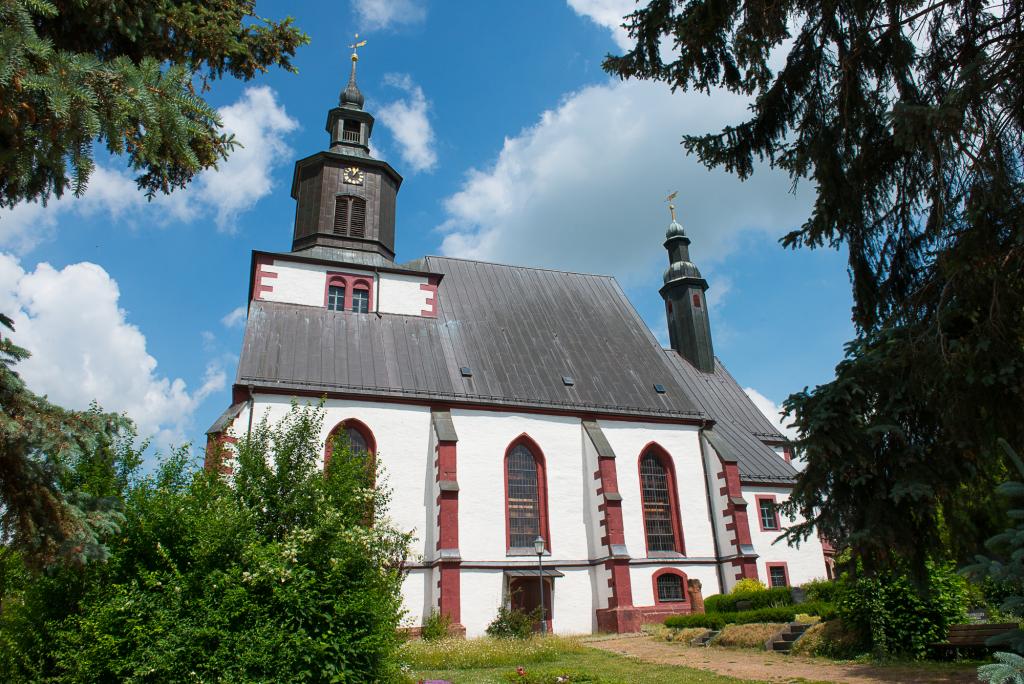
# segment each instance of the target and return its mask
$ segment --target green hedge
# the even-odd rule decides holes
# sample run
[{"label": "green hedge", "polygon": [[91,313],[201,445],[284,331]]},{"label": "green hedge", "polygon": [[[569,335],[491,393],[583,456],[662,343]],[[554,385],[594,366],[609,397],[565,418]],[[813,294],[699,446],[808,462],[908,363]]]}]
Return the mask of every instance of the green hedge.
[{"label": "green hedge", "polygon": [[839,582],[834,580],[819,579],[809,581],[803,584],[801,588],[806,592],[808,600],[812,602],[834,603],[841,588]]},{"label": "green hedge", "polygon": [[701,614],[672,616],[666,619],[664,623],[668,628],[695,628],[720,629],[728,624],[777,623],[792,622],[795,618],[796,612],[793,606],[786,606],[728,613],[712,612]]},{"label": "green hedge", "polygon": [[825,601],[811,601],[794,605],[793,608],[797,614],[803,614],[820,617],[822,621],[834,619],[838,616],[837,610],[833,604]]},{"label": "green hedge", "polygon": [[793,601],[792,593],[790,587],[778,587],[759,591],[739,592],[709,596],[705,601],[705,610],[709,613],[722,613],[737,612],[737,603],[744,601],[750,601],[749,610],[753,610],[791,605]]}]

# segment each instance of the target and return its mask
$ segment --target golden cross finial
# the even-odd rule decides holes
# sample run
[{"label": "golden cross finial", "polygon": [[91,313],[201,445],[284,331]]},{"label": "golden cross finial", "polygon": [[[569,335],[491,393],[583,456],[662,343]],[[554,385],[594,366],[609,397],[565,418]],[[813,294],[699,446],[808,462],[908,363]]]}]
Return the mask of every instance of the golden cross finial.
[{"label": "golden cross finial", "polygon": [[675,204],[674,206],[673,201],[677,196],[679,191],[672,191],[667,197],[665,201],[668,203],[668,208],[669,208],[672,220],[674,222],[676,221],[675,208],[676,210]]},{"label": "golden cross finial", "polygon": [[359,42],[359,33],[354,34],[355,42],[347,47],[351,48],[353,51],[351,57],[352,61],[354,62],[358,61],[357,49],[366,45],[367,41],[365,39]]}]

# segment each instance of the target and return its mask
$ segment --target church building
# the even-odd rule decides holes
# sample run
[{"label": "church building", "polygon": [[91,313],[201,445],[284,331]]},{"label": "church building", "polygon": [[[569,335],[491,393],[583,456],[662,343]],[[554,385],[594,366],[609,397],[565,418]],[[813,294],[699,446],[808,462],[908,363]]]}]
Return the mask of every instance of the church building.
[{"label": "church building", "polygon": [[396,198],[403,180],[395,168],[369,153],[374,121],[356,84],[354,54],[351,79],[327,117],[328,147],[296,162],[290,191],[297,206],[290,252],[253,251],[247,320],[231,405],[209,430],[210,444],[231,443],[264,416],[274,423],[287,413],[291,401],[325,402],[324,445],[340,430],[383,464],[393,495],[390,514],[397,527],[417,536],[402,591],[409,625],[416,628],[435,609],[470,636],[482,635],[502,604],[532,609],[543,599],[548,628],[557,633],[629,632],[670,615],[703,611],[703,596],[729,591],[740,578],[757,578],[770,586],[795,585],[827,575],[821,542],[813,537],[796,549],[774,541],[788,522],[773,506],[787,498],[794,481],[790,447],[714,355],[706,292],[709,285],[689,256],[690,239],[673,216],[664,241],[669,263],[661,289],[672,347],[663,350],[613,277],[433,256],[396,264]]}]

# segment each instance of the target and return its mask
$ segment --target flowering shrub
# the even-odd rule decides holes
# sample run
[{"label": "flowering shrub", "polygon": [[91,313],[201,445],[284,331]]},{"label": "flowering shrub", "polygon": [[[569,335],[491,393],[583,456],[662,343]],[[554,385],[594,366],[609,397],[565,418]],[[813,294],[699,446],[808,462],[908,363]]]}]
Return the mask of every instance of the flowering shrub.
[{"label": "flowering shrub", "polygon": [[137,477],[119,493],[126,520],[119,535],[106,541],[111,553],[108,562],[26,579],[18,588],[5,588],[0,626],[0,680],[68,682],[133,681],[276,681],[298,679],[321,681],[382,681],[396,675],[402,573],[399,565],[406,555],[410,537],[393,529],[385,517],[389,493],[363,455],[335,447],[327,474],[318,469],[322,410],[296,407],[276,426],[261,422],[237,442],[237,467],[231,485],[215,473],[197,470],[182,451],[165,461],[150,477]]}]

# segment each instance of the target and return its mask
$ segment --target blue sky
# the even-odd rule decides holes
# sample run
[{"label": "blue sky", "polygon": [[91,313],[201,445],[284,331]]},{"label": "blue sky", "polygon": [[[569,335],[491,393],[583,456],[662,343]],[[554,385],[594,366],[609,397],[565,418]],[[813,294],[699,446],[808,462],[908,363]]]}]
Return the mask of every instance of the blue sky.
[{"label": "blue sky", "polygon": [[513,263],[614,274],[659,339],[667,340],[659,288],[667,259],[661,244],[669,218],[663,198],[678,189],[678,216],[693,240],[691,256],[708,279],[715,350],[743,387],[756,391],[767,411],[790,393],[828,380],[852,332],[845,255],[831,250],[783,251],[776,240],[807,217],[812,195],[807,185],[793,193],[787,177],[764,166],[745,184],[721,171],[709,172],[679,147],[681,134],[708,131],[742,119],[746,102],[729,94],[671,94],[664,85],[613,81],[599,69],[602,57],[626,44],[616,18],[630,8],[630,0],[475,2],[399,0],[355,0],[349,2],[258,2],[257,13],[274,18],[291,13],[313,41],[296,55],[297,75],[273,71],[249,83],[220,81],[208,97],[246,148],[184,192],[148,204],[136,191],[124,164],[104,156],[85,196],[0,212],[0,311],[15,312],[16,340],[37,354],[21,368],[31,387],[66,405],[83,407],[96,398],[108,409],[125,411],[162,444],[186,439],[202,445],[204,431],[229,402],[244,321],[235,311],[245,303],[251,249],[289,250],[294,206],[289,187],[294,160],[326,148],[325,117],[348,78],[347,44],[356,30],[368,41],[359,64],[359,83],[376,122],[373,148],[405,177],[398,201],[398,261],[439,253]]}]

